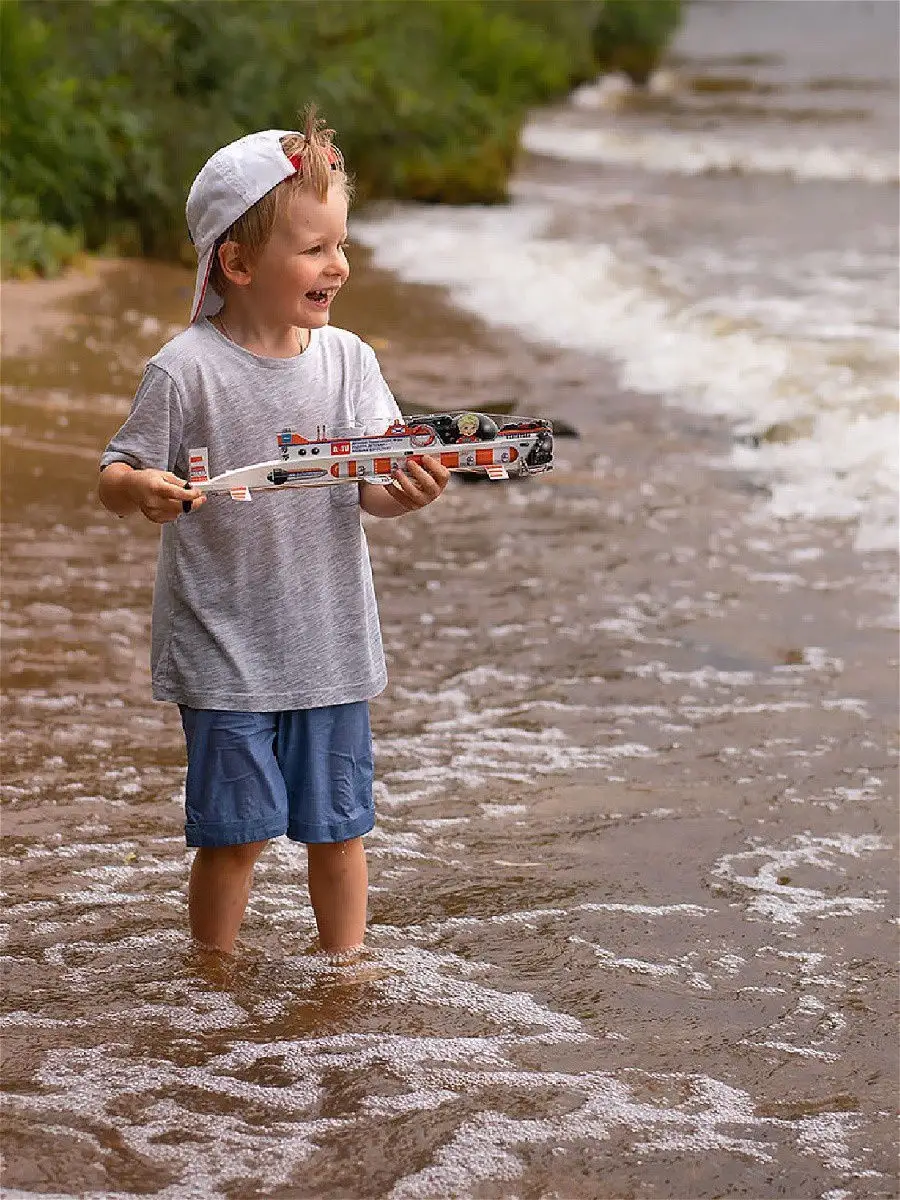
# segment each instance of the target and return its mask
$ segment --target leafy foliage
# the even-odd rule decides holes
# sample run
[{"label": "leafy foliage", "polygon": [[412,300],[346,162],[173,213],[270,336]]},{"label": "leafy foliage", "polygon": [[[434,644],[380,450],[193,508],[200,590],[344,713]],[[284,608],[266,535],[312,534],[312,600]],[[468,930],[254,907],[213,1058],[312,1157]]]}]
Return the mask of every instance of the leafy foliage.
[{"label": "leafy foliage", "polygon": [[12,205],[12,213],[7,213],[0,229],[0,266],[4,277],[26,278],[36,274],[48,278],[56,276],[67,266],[78,259],[83,249],[83,240],[79,230],[69,231],[54,223],[41,222],[36,216],[34,205],[20,200]]},{"label": "leafy foliage", "polygon": [[630,48],[643,64],[659,54],[677,19],[677,0],[299,0],[0,0],[0,189],[4,221],[11,221],[21,202],[31,206],[26,224],[43,223],[81,232],[86,245],[168,256],[186,252],[182,206],[190,181],[212,150],[254,128],[291,126],[308,99],[334,124],[361,197],[388,196],[454,203],[504,200],[521,124],[528,107],[547,101],[596,73],[599,63],[626,64]]},{"label": "leafy foliage", "polygon": [[680,19],[680,0],[606,0],[593,29],[593,47],[598,65],[603,68],[622,70],[639,83],[646,82],[657,62],[661,45],[665,45],[676,29]]}]

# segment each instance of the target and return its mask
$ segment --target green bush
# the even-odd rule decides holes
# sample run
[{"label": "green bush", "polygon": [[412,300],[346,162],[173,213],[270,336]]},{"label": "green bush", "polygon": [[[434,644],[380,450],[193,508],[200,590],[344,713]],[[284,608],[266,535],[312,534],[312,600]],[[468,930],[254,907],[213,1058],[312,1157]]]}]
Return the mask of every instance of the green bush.
[{"label": "green bush", "polygon": [[638,83],[645,83],[659,60],[660,53],[676,30],[680,20],[681,0],[606,0],[593,27],[592,40],[595,60],[602,69],[623,71]]},{"label": "green bush", "polygon": [[78,259],[83,251],[83,238],[80,229],[66,230],[61,225],[40,220],[35,200],[21,197],[5,205],[0,222],[0,273],[5,278],[27,278],[37,275],[48,278],[54,277]]},{"label": "green bush", "polygon": [[7,213],[21,200],[32,204],[34,222],[80,231],[89,249],[112,243],[130,251],[170,257],[185,252],[184,201],[190,181],[212,150],[254,128],[290,126],[310,99],[336,128],[361,199],[384,195],[453,203],[503,201],[516,153],[519,132],[528,108],[558,97],[605,65],[655,61],[678,18],[676,0],[299,0],[0,0],[0,202]]}]

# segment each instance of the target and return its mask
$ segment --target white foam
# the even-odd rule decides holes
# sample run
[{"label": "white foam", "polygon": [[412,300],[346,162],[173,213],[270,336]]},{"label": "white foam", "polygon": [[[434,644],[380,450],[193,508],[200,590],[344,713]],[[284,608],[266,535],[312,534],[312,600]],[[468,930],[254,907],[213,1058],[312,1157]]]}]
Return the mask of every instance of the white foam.
[{"label": "white foam", "polygon": [[[606,356],[618,365],[620,385],[660,395],[687,408],[726,418],[750,437],[777,425],[793,430],[786,440],[737,444],[728,463],[735,469],[756,474],[772,491],[767,512],[780,518],[819,518],[856,523],[858,549],[893,549],[896,543],[898,456],[894,269],[878,270],[874,260],[865,268],[885,294],[866,330],[857,323],[841,343],[821,336],[821,279],[852,267],[839,256],[793,265],[804,286],[802,313],[784,329],[776,296],[750,302],[729,278],[715,299],[701,303],[680,285],[675,268],[632,242],[621,248],[595,240],[567,241],[551,233],[552,210],[524,202],[507,209],[393,208],[381,219],[356,222],[353,233],[373,248],[376,263],[414,282],[447,286],[454,303],[494,325],[516,329],[533,340]],[[860,299],[855,295],[840,302],[851,312]]]},{"label": "white foam", "polygon": [[[840,855],[856,858],[891,848],[889,843],[875,835],[819,837],[804,833],[796,836],[788,847],[760,846],[723,857],[713,866],[712,874],[740,886],[753,894],[747,905],[747,911],[785,925],[801,925],[807,917],[840,917],[879,910],[883,904],[882,899],[869,896],[826,895],[825,890],[788,883],[790,870],[812,866],[837,877],[844,873],[839,861]],[[757,868],[753,873],[742,873],[748,866]]]},{"label": "white foam", "polygon": [[620,132],[609,128],[562,128],[559,123],[544,123],[534,119],[523,129],[521,144],[529,153],[571,161],[637,167],[647,171],[692,175],[728,172],[746,174],[781,175],[810,180],[845,181],[854,180],[874,184],[892,184],[900,178],[896,155],[857,150],[852,146],[775,144],[725,137],[712,132],[642,131],[631,127]]},{"label": "white foam", "polygon": [[[511,1069],[498,1044],[475,1038],[468,1049],[461,1041],[433,1039],[335,1039],[251,1048],[251,1054],[224,1054],[200,1069],[176,1070],[164,1062],[148,1063],[139,1073],[126,1071],[115,1055],[116,1047],[101,1047],[91,1055],[52,1055],[54,1068],[47,1079],[57,1088],[62,1081],[66,1092],[47,1100],[111,1129],[123,1096],[143,1108],[141,1124],[131,1120],[121,1134],[127,1145],[150,1161],[164,1161],[176,1173],[177,1183],[156,1194],[163,1196],[215,1196],[232,1184],[254,1180],[270,1190],[285,1182],[325,1134],[342,1131],[360,1133],[381,1112],[421,1111],[458,1098],[464,1090],[509,1087],[521,1094],[538,1089],[576,1089],[584,1098],[583,1108],[562,1122],[511,1122],[490,1112],[474,1120],[486,1135],[472,1140],[465,1123],[437,1153],[434,1167],[397,1185],[394,1195],[466,1195],[475,1179],[513,1179],[522,1169],[514,1151],[520,1144],[545,1142],[554,1132],[576,1141],[585,1136],[604,1136],[603,1125],[631,1133],[646,1120],[685,1132],[684,1148],[694,1152],[725,1144],[712,1130],[718,1123],[741,1116],[753,1121],[746,1104],[713,1113],[707,1106],[722,1085],[700,1079],[691,1082],[691,1101],[707,1096],[699,1124],[710,1129],[710,1138],[690,1137],[698,1122],[692,1107],[676,1113],[637,1101],[628,1087],[607,1076],[544,1076]],[[344,1118],[316,1119],[311,1110],[317,1097],[316,1088],[262,1088],[230,1081],[227,1073],[276,1051],[286,1062],[297,1057],[316,1076],[325,1068],[380,1066],[385,1057],[409,1079],[411,1090],[401,1097],[377,1099]],[[265,1152],[259,1156],[260,1134],[238,1115],[188,1111],[175,1098],[154,1099],[174,1087],[177,1096],[187,1084],[202,1094],[232,1097],[261,1107],[266,1114]],[[193,1133],[190,1143],[158,1145],[156,1139],[190,1119]],[[23,1107],[39,1113],[46,1108],[42,1098],[24,1098]],[[453,1181],[451,1192],[426,1190],[436,1173],[444,1190]],[[441,1066],[442,1057],[455,1064],[477,1063],[477,1070]],[[468,1147],[459,1170],[454,1149]],[[505,1147],[492,1142],[502,1131]],[[100,1138],[87,1134],[99,1149]],[[484,1069],[494,1060],[498,1069]],[[740,1142],[727,1136],[730,1147]]]},{"label": "white foam", "polygon": [[[503,723],[513,710],[488,707],[476,710],[469,707],[475,699],[459,686],[435,694],[432,710],[440,715],[442,706],[447,714],[428,721],[417,735],[412,749],[407,734],[379,738],[379,753],[383,762],[382,781],[387,785],[391,802],[398,802],[398,790],[426,781],[444,781],[451,775],[468,790],[480,788],[489,778],[521,783],[533,783],[535,776],[555,775],[584,767],[607,767],[621,759],[654,757],[655,752],[643,743],[632,742],[604,745],[578,745],[561,729],[543,723],[539,734]],[[471,687],[491,683],[504,689],[516,687],[526,690],[534,685],[530,678],[480,670],[456,678]]]},{"label": "white foam", "polygon": [[[695,1161],[716,1153],[768,1163],[792,1148],[838,1171],[856,1170],[847,1140],[860,1121],[856,1114],[826,1113],[811,1119],[776,1119],[758,1114],[759,1097],[709,1075],[631,1069],[557,1071],[529,1065],[535,1048],[563,1044],[584,1047],[587,1064],[607,1040],[623,1041],[624,1034],[608,1029],[596,1040],[578,1019],[523,991],[503,991],[482,981],[496,969],[463,953],[434,953],[409,941],[475,926],[478,918],[456,918],[397,930],[402,947],[377,953],[364,1011],[396,1008],[396,1017],[376,1030],[325,1036],[295,1036],[297,1003],[334,975],[335,967],[313,956],[252,965],[265,973],[240,995],[246,1006],[189,973],[166,973],[145,983],[152,1002],[129,1003],[116,1013],[116,1041],[82,1048],[66,1045],[47,1050],[35,1080],[42,1087],[8,1099],[11,1109],[42,1130],[76,1127],[101,1157],[110,1137],[145,1163],[164,1166],[171,1183],[155,1193],[165,1200],[219,1196],[249,1186],[267,1195],[289,1189],[307,1159],[337,1134],[346,1144],[400,1117],[442,1109],[440,1137],[389,1193],[397,1199],[475,1195],[484,1183],[510,1187],[525,1174],[531,1146],[578,1156],[580,1146],[610,1141],[634,1159],[674,1153]],[[596,948],[609,966],[644,976],[650,986],[666,986],[673,977],[705,992],[723,974],[730,981],[753,965],[739,955],[723,954],[720,939],[697,944],[692,932],[687,953],[660,962]],[[612,929],[605,914],[633,915],[638,925],[621,931],[629,951],[646,918],[674,921],[667,929],[685,930],[685,917],[708,915],[711,910],[687,903],[639,904],[588,902],[568,908],[537,909],[487,917],[487,923],[508,926],[504,941],[542,921],[568,922],[595,913],[607,939]],[[185,935],[159,928],[96,946],[85,938],[58,946],[55,961],[84,986],[109,964],[158,952],[164,972],[173,945],[186,942]],[[825,1006],[809,989],[846,986],[821,974],[825,954],[761,949],[784,962],[781,978],[800,978],[803,988],[794,1016],[818,1021]],[[416,1036],[382,1031],[404,1027],[418,1009],[428,1009],[445,1028],[458,1012],[490,1032],[469,1036]],[[389,1073],[392,1093],[350,1097],[337,1116],[322,1117],[323,1104],[345,1072],[350,1080]],[[7,1028],[94,1028],[89,1013],[49,1019],[18,1011],[7,1016]],[[161,1039],[153,1055],[135,1058],[128,1045],[151,1025],[176,1031],[170,1050]],[[277,873],[295,879],[296,847],[263,874],[261,891],[277,900]],[[181,1057],[178,1033],[194,1044],[197,1031],[222,1031],[200,1056]],[[804,1043],[788,1029],[773,1037],[787,1053],[804,1055]],[[864,838],[830,847],[861,855],[872,848]],[[516,1097],[517,1116],[502,1111],[505,1095]],[[287,1015],[291,1019],[266,1033],[266,1025]],[[268,1076],[274,1066],[280,1077],[275,1087]],[[823,1058],[816,1043],[806,1057]],[[189,1126],[191,1139],[172,1137]]]},{"label": "white foam", "polygon": [[677,959],[673,959],[662,962],[655,962],[630,956],[618,956],[611,950],[573,935],[569,940],[574,944],[589,946],[600,965],[607,969],[620,969],[635,974],[658,978],[662,977],[675,978],[685,974],[688,986],[704,991],[712,991],[712,986],[706,976],[692,967],[693,954],[689,954]]},{"label": "white foam", "polygon": [[534,930],[542,922],[551,922],[567,918],[579,913],[612,913],[629,915],[645,919],[669,916],[693,916],[698,917],[706,915],[710,910],[690,903],[678,903],[654,905],[618,902],[586,902],[566,908],[548,908],[512,911],[484,917],[452,917],[422,925],[407,925],[403,927],[403,937],[429,941],[438,941],[449,933],[468,928],[496,925],[521,925]]},{"label": "white foam", "polygon": [[838,1055],[810,1047],[797,1046],[787,1042],[770,1039],[751,1043],[746,1039],[742,1039],[741,1044],[751,1044],[759,1048],[771,1049],[794,1056],[817,1059],[821,1061],[832,1062],[837,1060]]},{"label": "white foam", "polygon": [[[570,1074],[547,1072],[536,1078],[521,1071],[506,1070],[498,1072],[472,1071],[458,1078],[467,1091],[513,1087],[520,1096],[538,1088],[582,1096],[581,1106],[561,1116],[544,1117],[536,1114],[517,1119],[496,1111],[484,1111],[462,1123],[450,1140],[436,1151],[430,1165],[400,1180],[389,1194],[390,1200],[423,1200],[427,1198],[464,1197],[480,1194],[482,1185],[492,1180],[506,1183],[505,1194],[512,1195],[509,1185],[524,1174],[528,1146],[554,1146],[564,1153],[567,1145],[627,1140],[637,1155],[656,1153],[702,1156],[721,1151],[768,1164],[775,1160],[775,1146],[769,1138],[774,1122],[757,1116],[750,1095],[709,1076],[676,1074],[660,1075],[635,1071],[622,1080],[600,1072]],[[852,1114],[836,1113],[819,1125],[796,1123],[798,1149],[809,1154],[813,1146],[807,1139],[827,1138],[833,1163],[849,1162],[847,1139],[858,1123]],[[681,1085],[687,1097],[675,1108],[640,1100],[637,1090],[642,1082],[655,1079]],[[430,1085],[450,1083],[445,1072],[430,1072]]]}]

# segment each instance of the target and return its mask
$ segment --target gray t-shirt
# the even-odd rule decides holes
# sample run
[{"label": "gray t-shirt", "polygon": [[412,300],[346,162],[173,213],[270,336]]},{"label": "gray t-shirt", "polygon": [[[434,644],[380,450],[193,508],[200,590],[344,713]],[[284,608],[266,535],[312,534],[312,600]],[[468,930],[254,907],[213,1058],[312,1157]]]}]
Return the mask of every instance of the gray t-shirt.
[{"label": "gray t-shirt", "polygon": [[[368,699],[385,688],[386,673],[367,545],[360,519],[358,486],[350,483],[327,487],[255,492],[249,504],[216,493],[199,509],[163,526],[154,594],[151,656],[154,698],[209,709],[271,711],[316,707]],[[350,332],[328,327],[313,331],[308,349],[291,359],[260,358],[226,339],[205,319],[175,337],[149,361],[128,418],[102,455],[101,467],[120,460],[136,468],[158,468],[188,477],[188,449],[208,447],[210,475],[278,457],[277,433],[286,427],[315,438],[317,426],[359,428],[368,433],[382,432],[400,413],[370,347]]]}]

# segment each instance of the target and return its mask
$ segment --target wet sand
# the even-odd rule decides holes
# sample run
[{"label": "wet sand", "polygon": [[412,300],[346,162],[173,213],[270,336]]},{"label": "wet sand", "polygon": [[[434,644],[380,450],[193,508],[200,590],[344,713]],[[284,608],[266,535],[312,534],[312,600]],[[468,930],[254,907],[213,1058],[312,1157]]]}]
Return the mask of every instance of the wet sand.
[{"label": "wet sand", "polygon": [[[508,486],[455,482],[439,504],[404,522],[367,523],[392,682],[373,707],[379,774],[379,827],[368,840],[372,883],[369,970],[354,976],[308,955],[313,935],[301,851],[280,843],[263,858],[240,953],[232,963],[200,960],[185,938],[181,738],[175,709],[151,703],[147,667],[155,530],[105,516],[94,497],[96,454],[124,415],[142,361],[182,322],[191,277],[154,263],[119,266],[42,334],[41,350],[3,363],[4,886],[8,927],[4,1029],[7,1193],[354,1197],[883,1197],[896,1196],[896,594],[891,560],[853,555],[843,530],[754,521],[751,484],[714,466],[728,448],[729,430],[618,389],[602,360],[529,345],[453,311],[438,290],[399,284],[356,257],[355,276],[335,319],[373,342],[387,378],[409,408],[511,408],[573,423],[582,437],[558,440],[553,474]],[[2,287],[4,332],[21,316],[16,284]]]},{"label": "wet sand", "polygon": [[84,296],[104,284],[109,275],[116,272],[122,264],[116,259],[91,258],[82,268],[72,268],[55,279],[9,280],[2,283],[0,306],[0,340],[3,358],[20,357],[28,353],[39,354],[43,346],[53,334],[64,334],[71,320],[71,309]]}]

